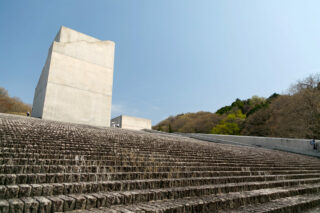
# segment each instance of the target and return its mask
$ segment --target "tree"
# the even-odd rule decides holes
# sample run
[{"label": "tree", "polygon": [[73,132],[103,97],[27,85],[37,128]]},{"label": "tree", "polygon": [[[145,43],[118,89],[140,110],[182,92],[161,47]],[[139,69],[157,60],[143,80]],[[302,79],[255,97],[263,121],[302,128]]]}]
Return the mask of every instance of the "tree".
[{"label": "tree", "polygon": [[249,102],[250,102],[250,105],[254,107],[255,106],[263,104],[267,101],[266,100],[264,97],[260,97],[255,95],[256,96],[252,96]]},{"label": "tree", "polygon": [[8,91],[4,88],[0,87],[0,96],[8,96]]},{"label": "tree", "polygon": [[216,134],[233,135],[239,135],[240,133],[240,129],[237,123],[233,123],[222,121],[222,122],[214,127],[211,132],[212,134]]},{"label": "tree", "polygon": [[194,113],[190,113],[180,114],[176,116],[171,116],[157,124],[158,125],[153,126],[153,129],[157,130],[161,129],[161,131],[169,132],[169,123],[173,132],[177,132],[194,133],[194,132],[201,133],[210,133],[210,132],[214,126],[218,124],[222,118],[222,116],[210,112],[206,112],[200,111],[201,112]]},{"label": "tree", "polygon": [[0,112],[5,113],[17,114],[26,115],[26,112],[31,111],[31,107],[28,105],[23,103],[19,98],[15,97],[11,98],[8,94],[8,91],[5,89],[1,87],[0,88]]},{"label": "tree", "polygon": [[244,124],[241,134],[250,135],[282,137],[297,138],[311,138],[314,136],[320,139],[320,74],[312,75],[303,80],[298,81],[298,82],[290,87],[288,95],[283,95],[273,94],[267,99],[265,104],[261,104],[254,108],[247,114],[248,116]]},{"label": "tree", "polygon": [[210,133],[215,134],[238,135],[240,134],[240,127],[244,121],[246,117],[246,115],[241,112],[243,111],[239,110],[237,110],[233,113],[229,113],[224,119],[220,121],[220,123],[213,128]]}]

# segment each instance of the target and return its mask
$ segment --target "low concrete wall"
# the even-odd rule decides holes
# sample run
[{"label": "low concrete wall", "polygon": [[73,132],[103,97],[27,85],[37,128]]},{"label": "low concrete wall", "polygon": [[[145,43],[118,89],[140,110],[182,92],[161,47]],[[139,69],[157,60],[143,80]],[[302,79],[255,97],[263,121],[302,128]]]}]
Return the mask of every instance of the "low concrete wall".
[{"label": "low concrete wall", "polygon": [[151,129],[151,120],[142,118],[135,117],[123,115],[117,117],[112,119],[111,122],[110,126],[113,127],[111,126],[115,125],[115,127],[119,127],[125,129],[139,130],[146,129]]},{"label": "low concrete wall", "polygon": [[[181,134],[192,138],[209,141],[214,142],[229,144],[246,146],[261,147],[271,149],[279,150],[296,153],[313,156],[320,157],[320,153],[319,150],[313,150],[313,148],[310,144],[310,139],[303,139],[281,138],[264,137],[248,136],[241,136],[227,135],[205,134],[190,133],[186,134]],[[320,148],[320,140],[316,140],[316,143],[318,143],[318,148]]]}]

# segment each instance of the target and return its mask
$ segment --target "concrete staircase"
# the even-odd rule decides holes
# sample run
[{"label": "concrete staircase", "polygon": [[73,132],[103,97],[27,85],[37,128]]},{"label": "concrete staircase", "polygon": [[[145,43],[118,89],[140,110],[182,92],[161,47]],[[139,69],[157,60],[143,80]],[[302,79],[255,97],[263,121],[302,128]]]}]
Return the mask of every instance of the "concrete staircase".
[{"label": "concrete staircase", "polygon": [[210,143],[183,137],[152,133],[71,124],[0,114],[0,212],[36,213],[57,212],[303,212],[308,209],[320,206],[320,159],[265,149]]}]

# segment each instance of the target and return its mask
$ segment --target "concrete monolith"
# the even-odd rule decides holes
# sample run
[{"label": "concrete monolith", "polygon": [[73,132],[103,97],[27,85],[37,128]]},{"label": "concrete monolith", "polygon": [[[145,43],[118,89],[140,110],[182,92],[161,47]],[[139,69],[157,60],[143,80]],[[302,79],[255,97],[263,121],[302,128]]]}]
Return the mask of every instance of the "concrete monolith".
[{"label": "concrete monolith", "polygon": [[38,82],[35,92],[32,112],[32,116],[44,119],[61,121],[84,124],[99,126],[109,126],[110,124],[112,93],[114,58],[115,43],[112,41],[102,41],[95,38],[65,27],[61,27],[52,44],[49,50],[47,59]]}]

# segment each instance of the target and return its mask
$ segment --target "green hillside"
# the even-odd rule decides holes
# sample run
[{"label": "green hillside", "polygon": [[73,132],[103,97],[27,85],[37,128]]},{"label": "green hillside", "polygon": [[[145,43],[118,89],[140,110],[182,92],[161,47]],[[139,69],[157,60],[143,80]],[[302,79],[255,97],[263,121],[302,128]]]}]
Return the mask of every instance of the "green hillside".
[{"label": "green hillside", "polygon": [[320,138],[320,74],[316,74],[310,76],[303,80],[297,82],[289,88],[288,93],[280,95],[276,93],[267,98],[255,96],[245,100],[236,99],[232,104],[221,108],[214,113],[208,112],[203,112],[180,114],[175,116],[171,116],[154,126],[153,129],[161,131],[170,132],[209,133],[216,134],[239,135],[267,136],[278,137],[305,138],[310,138],[315,137]]}]

